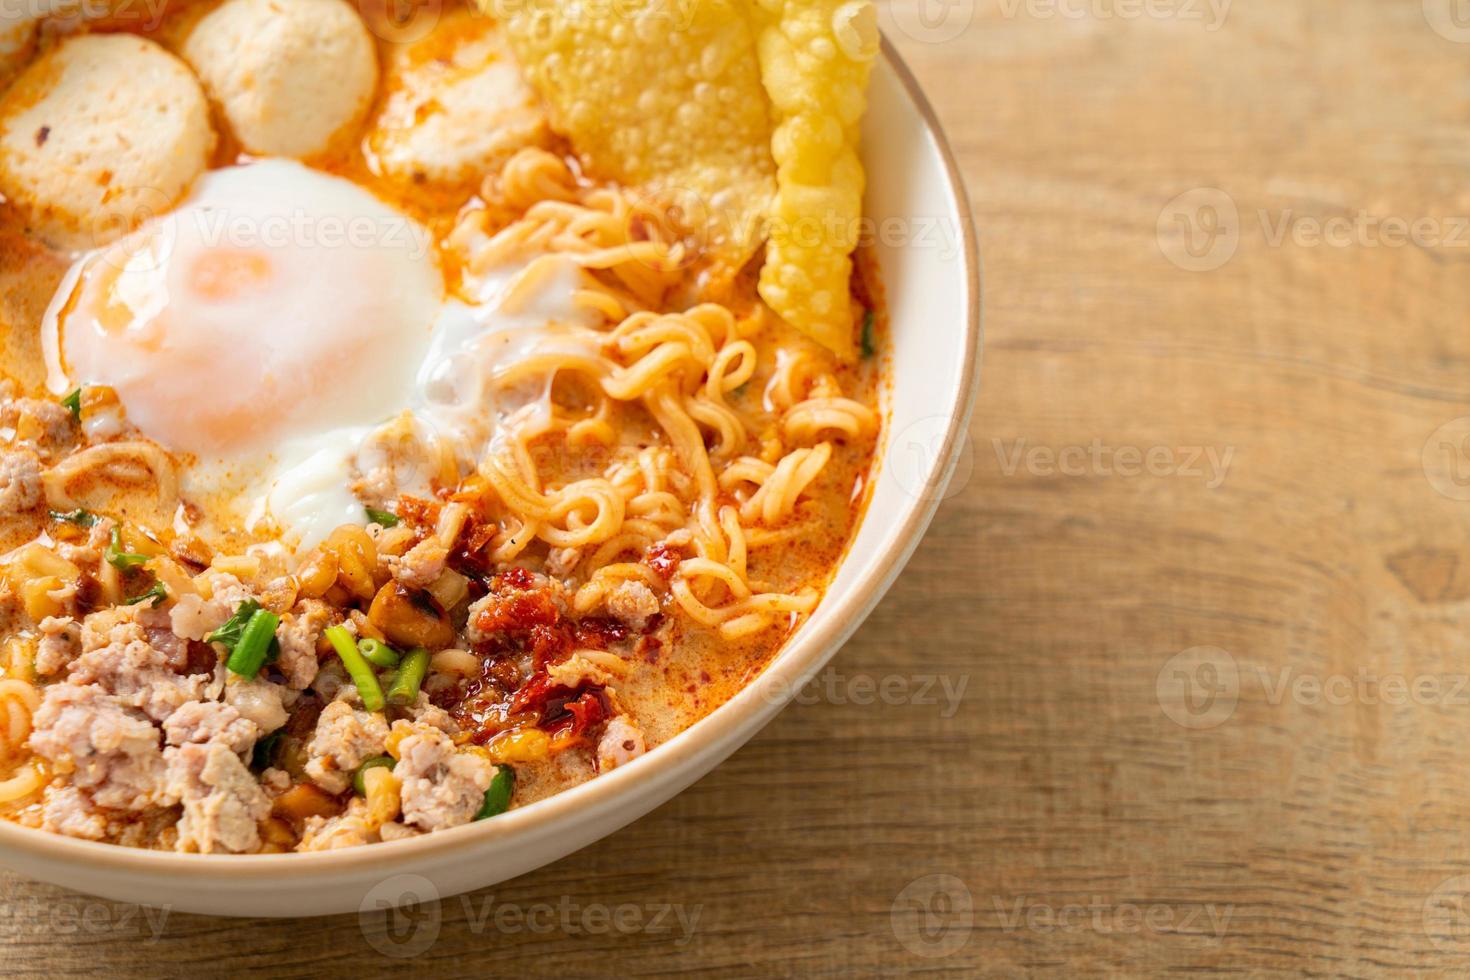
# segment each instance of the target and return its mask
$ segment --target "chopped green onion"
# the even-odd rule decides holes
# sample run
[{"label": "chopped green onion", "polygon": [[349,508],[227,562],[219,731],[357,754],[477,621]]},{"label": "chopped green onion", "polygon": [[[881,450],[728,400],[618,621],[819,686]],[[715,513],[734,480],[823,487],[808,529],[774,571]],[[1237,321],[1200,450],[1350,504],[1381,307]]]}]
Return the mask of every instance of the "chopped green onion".
[{"label": "chopped green onion", "polygon": [[120,527],[114,526],[111,532],[110,542],[105,551],[105,557],[108,563],[117,569],[125,571],[144,564],[150,560],[149,556],[136,553],[128,553],[123,550]]},{"label": "chopped green onion", "polygon": [[417,701],[420,689],[428,668],[430,656],[426,649],[420,647],[410,651],[402,662],[397,675],[390,688],[387,695],[389,702],[398,705],[412,705]]},{"label": "chopped green onion", "polygon": [[71,412],[76,420],[80,420],[81,416],[81,399],[82,389],[78,388],[61,400],[60,404]]},{"label": "chopped green onion", "polygon": [[351,634],[342,626],[334,626],[324,631],[324,635],[334,648],[355,685],[365,708],[370,711],[382,711],[385,705],[383,691],[371,666],[361,655]]},{"label": "chopped green onion", "polygon": [[392,769],[396,762],[392,757],[384,755],[370,758],[364,761],[355,772],[353,779],[353,787],[357,794],[365,797],[367,793],[364,776],[369,769],[376,768],[385,768]]},{"label": "chopped green onion", "polygon": [[86,528],[94,527],[98,522],[98,517],[85,509],[79,509],[69,512],[49,511],[50,520],[61,523],[67,523]]},{"label": "chopped green onion", "polygon": [[485,793],[483,805],[474,818],[476,820],[486,819],[503,813],[508,809],[513,795],[515,783],[515,771],[511,766],[499,765],[489,787]]},{"label": "chopped green onion", "polygon": [[284,730],[277,730],[258,741],[253,750],[251,762],[251,768],[258,771],[273,767],[281,742],[285,735]]},{"label": "chopped green onion", "polygon": [[400,520],[396,515],[391,512],[377,509],[370,507],[365,507],[366,514],[370,522],[378,524],[385,528],[391,528],[395,527],[399,524]]},{"label": "chopped green onion", "polygon": [[374,665],[381,668],[393,668],[399,665],[400,654],[381,641],[371,638],[365,638],[358,641],[357,648],[364,658]]},{"label": "chopped green onion", "polygon": [[205,643],[219,643],[232,652],[238,643],[246,626],[254,615],[262,607],[253,599],[247,599],[240,604],[229,620],[205,637]]},{"label": "chopped green onion", "polygon": [[861,354],[864,359],[869,359],[875,354],[876,350],[873,332],[874,328],[875,315],[873,309],[865,310],[862,326],[861,341]]},{"label": "chopped green onion", "polygon": [[152,588],[140,595],[125,601],[123,605],[135,605],[143,603],[150,600],[155,600],[159,602],[168,600],[168,593],[166,587],[160,582],[156,582]]},{"label": "chopped green onion", "polygon": [[248,678],[253,678],[257,675],[269,656],[280,618],[265,609],[258,609],[250,618],[227,661],[227,667],[233,673]]}]

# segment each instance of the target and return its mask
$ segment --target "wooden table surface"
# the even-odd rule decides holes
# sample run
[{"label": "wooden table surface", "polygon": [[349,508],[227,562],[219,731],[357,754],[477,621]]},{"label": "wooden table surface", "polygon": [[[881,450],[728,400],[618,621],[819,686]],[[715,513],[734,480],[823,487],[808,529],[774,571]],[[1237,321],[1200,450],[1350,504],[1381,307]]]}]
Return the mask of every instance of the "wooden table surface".
[{"label": "wooden table surface", "polygon": [[962,976],[1203,974],[1464,975],[1470,968],[1470,135],[1470,11],[1450,0],[932,0],[888,8],[884,24],[930,92],[962,162],[983,236],[987,336],[983,389],[961,478],[903,578],[813,691],[722,767],[662,809],[592,848],[513,882],[441,906],[406,935],[435,940],[405,959],[380,920],[240,921],[147,913],[0,874],[0,973],[197,975],[228,967],[280,977],[412,971],[426,975],[840,975],[921,972]]}]

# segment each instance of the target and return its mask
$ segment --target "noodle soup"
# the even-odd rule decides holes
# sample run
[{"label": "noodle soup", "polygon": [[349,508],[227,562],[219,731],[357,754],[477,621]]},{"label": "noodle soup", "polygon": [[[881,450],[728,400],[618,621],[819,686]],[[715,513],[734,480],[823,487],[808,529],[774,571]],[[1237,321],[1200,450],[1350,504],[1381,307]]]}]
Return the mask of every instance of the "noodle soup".
[{"label": "noodle soup", "polygon": [[[840,248],[843,295],[825,298],[820,330],[774,312],[770,270],[788,241],[715,234],[677,195],[608,178],[529,85],[493,19],[455,7],[426,39],[368,41],[373,69],[362,105],[319,106],[285,133],[235,103],[230,78],[190,57],[215,50],[254,0],[178,5],[145,32],[40,24],[30,63],[0,99],[1,183],[8,199],[0,213],[0,436],[0,815],[26,826],[85,839],[209,854],[319,850],[410,838],[495,817],[634,761],[708,714],[757,676],[818,605],[863,511],[881,433],[882,298],[872,265]],[[164,91],[169,164],[126,158],[107,174],[145,173],[76,215],[54,202],[80,200],[24,155],[112,124],[64,88],[114,71],[136,73],[147,59],[186,78]],[[346,88],[362,69],[351,53],[367,32],[338,0],[302,0],[300,31],[333,38]],[[200,173],[177,182],[172,160],[197,145]]]}]

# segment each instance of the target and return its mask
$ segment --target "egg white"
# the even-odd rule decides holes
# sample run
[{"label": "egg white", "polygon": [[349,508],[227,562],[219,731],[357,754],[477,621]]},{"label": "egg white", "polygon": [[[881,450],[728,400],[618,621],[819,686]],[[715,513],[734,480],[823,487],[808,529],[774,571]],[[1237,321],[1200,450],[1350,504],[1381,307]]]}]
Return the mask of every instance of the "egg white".
[{"label": "egg white", "polygon": [[[80,256],[53,302],[43,334],[52,391],[61,394],[81,384],[115,388],[132,424],[167,450],[190,457],[183,483],[186,494],[234,502],[231,513],[210,516],[251,529],[274,525],[293,549],[310,548],[342,523],[366,523],[364,503],[353,487],[375,472],[398,492],[427,494],[438,471],[416,455],[395,453],[395,440],[441,449],[465,469],[495,440],[507,406],[497,404],[495,378],[505,365],[539,350],[595,357],[598,341],[572,299],[582,273],[570,259],[540,255],[506,266],[461,287],[465,299],[449,295],[429,232],[352,183],[287,160],[269,160],[209,173],[178,208],[113,246]],[[531,263],[536,263],[533,289],[515,288]]]}]

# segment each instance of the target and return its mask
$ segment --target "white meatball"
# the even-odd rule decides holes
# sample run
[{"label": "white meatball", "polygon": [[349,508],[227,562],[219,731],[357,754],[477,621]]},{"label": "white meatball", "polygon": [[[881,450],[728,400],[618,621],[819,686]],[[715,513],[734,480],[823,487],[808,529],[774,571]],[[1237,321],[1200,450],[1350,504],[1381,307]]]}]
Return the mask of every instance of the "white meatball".
[{"label": "white meatball", "polygon": [[355,11],[342,0],[227,0],[199,20],[182,42],[180,53],[195,69],[243,148],[252,154],[307,158],[323,153],[359,127],[375,96],[378,74],[377,57],[373,39]]},{"label": "white meatball", "polygon": [[178,202],[205,168],[215,144],[207,103],[198,81],[183,63],[153,42],[133,35],[84,35],[67,40],[30,64],[0,99],[0,192],[17,205],[40,235],[61,248],[101,245]]},{"label": "white meatball", "polygon": [[451,185],[477,181],[523,147],[548,145],[551,135],[544,112],[490,18],[465,10],[447,12],[435,30],[424,39],[392,49],[385,67],[385,101],[368,137],[368,146],[384,174],[404,180],[427,180]]}]

